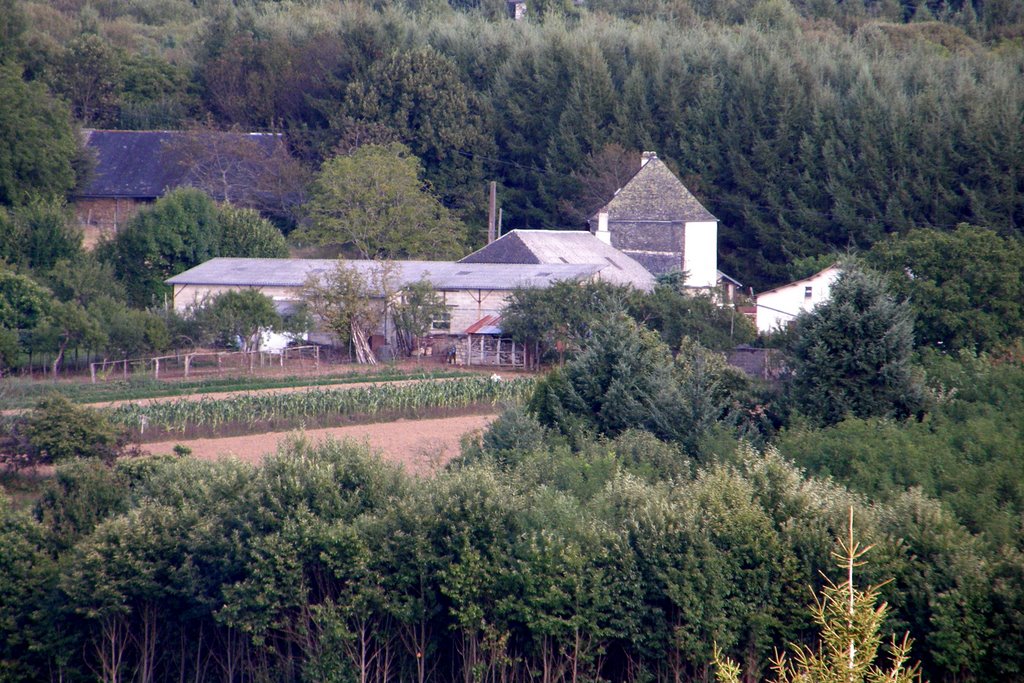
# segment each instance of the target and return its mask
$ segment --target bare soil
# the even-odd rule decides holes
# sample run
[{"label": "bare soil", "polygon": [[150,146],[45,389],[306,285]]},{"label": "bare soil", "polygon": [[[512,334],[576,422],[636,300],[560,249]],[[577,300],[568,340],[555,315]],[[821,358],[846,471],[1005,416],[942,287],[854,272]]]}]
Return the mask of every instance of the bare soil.
[{"label": "bare soil", "polygon": [[259,464],[266,455],[274,453],[282,441],[295,436],[301,436],[313,442],[319,442],[327,439],[350,440],[366,444],[386,460],[400,464],[411,474],[430,475],[458,454],[460,439],[466,433],[483,430],[497,415],[491,414],[417,420],[408,420],[312,430],[268,433],[233,437],[167,441],[145,444],[143,449],[154,454],[169,454],[178,443],[191,449],[193,457],[210,460],[228,457]]}]

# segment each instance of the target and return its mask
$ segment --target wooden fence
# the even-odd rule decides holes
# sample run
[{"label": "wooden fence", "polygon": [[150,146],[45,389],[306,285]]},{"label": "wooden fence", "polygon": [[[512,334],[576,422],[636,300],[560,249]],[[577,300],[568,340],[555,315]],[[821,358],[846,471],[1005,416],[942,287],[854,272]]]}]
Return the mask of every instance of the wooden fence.
[{"label": "wooden fence", "polygon": [[133,376],[146,375],[158,379],[174,379],[254,373],[258,369],[263,373],[276,370],[290,373],[320,370],[320,347],[315,345],[287,347],[280,351],[225,352],[203,351],[147,358],[96,362],[90,363],[90,374],[92,383],[114,379],[127,379]]}]

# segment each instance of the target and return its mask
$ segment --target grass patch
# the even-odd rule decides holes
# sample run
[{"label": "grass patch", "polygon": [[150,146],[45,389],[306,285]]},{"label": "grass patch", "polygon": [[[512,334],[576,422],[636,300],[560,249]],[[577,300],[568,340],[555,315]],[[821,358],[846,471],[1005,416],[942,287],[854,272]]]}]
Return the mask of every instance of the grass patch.
[{"label": "grass patch", "polygon": [[4,380],[4,387],[0,396],[4,409],[30,408],[44,396],[55,393],[62,394],[75,403],[82,404],[224,392],[315,386],[394,380],[454,378],[478,374],[469,371],[447,369],[411,371],[388,366],[372,371],[343,372],[311,376],[268,377],[244,376],[174,381],[165,381],[143,378],[96,383],[9,378]]}]

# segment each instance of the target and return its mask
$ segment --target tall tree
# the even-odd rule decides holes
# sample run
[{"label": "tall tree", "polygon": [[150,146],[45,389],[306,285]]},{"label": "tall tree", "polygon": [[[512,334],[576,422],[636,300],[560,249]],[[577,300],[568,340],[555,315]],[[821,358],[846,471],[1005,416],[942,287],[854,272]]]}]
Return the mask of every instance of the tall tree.
[{"label": "tall tree", "polygon": [[280,230],[252,209],[223,206],[219,212],[222,234],[219,250],[220,255],[227,256],[257,258],[286,258],[290,255],[287,244]]},{"label": "tall tree", "polygon": [[[342,114],[356,120],[383,124],[408,146],[424,165],[426,174],[447,206],[454,208],[464,215],[478,192],[472,181],[482,181],[480,163],[464,152],[489,153],[492,149],[482,132],[481,112],[483,108],[480,96],[466,85],[453,61],[432,47],[395,50],[385,58],[374,61],[365,77],[348,83]],[[336,115],[331,127],[338,124]]]},{"label": "tall tree", "polygon": [[125,285],[130,303],[143,308],[160,302],[160,297],[168,291],[163,280],[218,255],[222,235],[216,206],[206,194],[196,189],[179,189],[162,197],[150,208],[140,211],[102,252],[103,258],[112,263],[119,278]]},{"label": "tall tree", "polygon": [[[10,223],[5,228],[6,234],[0,240],[0,257],[6,256],[10,262],[18,262],[39,273],[47,273],[53,270],[59,260],[77,258],[82,252],[82,233],[73,223],[73,218],[63,198],[50,198],[32,197],[25,205],[13,208],[7,216],[0,215],[0,223]],[[0,214],[5,213],[0,206]]]},{"label": "tall tree", "polygon": [[422,348],[415,348],[417,343],[422,344],[424,339],[431,331],[435,322],[444,319],[448,312],[443,298],[429,281],[424,278],[402,288],[391,308],[391,314],[393,318],[399,342],[406,353],[422,352]]},{"label": "tall tree", "polygon": [[630,428],[646,429],[665,441],[678,437],[679,421],[682,405],[678,387],[673,376],[671,354],[655,333],[641,327],[624,313],[620,312],[595,323],[584,350],[561,371],[553,373],[539,383],[530,402],[530,409],[545,426],[553,427],[576,439],[595,433],[613,437]]},{"label": "tall tree", "polygon": [[403,144],[393,143],[387,146],[365,145],[348,156],[335,157],[325,162],[313,185],[312,195],[306,206],[309,222],[294,233],[294,239],[321,244],[342,245],[361,258],[443,258],[458,254],[466,230],[432,194],[421,178],[422,166]]},{"label": "tall tree", "polygon": [[792,334],[791,353],[794,375],[791,388],[795,402],[806,416],[823,424],[834,424],[849,416],[861,417],[880,416],[906,417],[920,406],[921,389],[913,376],[910,364],[913,347],[913,319],[909,304],[890,295],[881,277],[851,262],[845,262],[842,273],[832,286],[830,300],[809,312],[803,312],[796,320]]},{"label": "tall tree", "polygon": [[271,299],[260,291],[253,289],[247,289],[239,291],[225,291],[204,304],[197,312],[201,327],[211,335],[220,344],[233,347],[240,342],[243,351],[254,351],[259,349],[263,331],[281,326],[281,319]]},{"label": "tall tree", "polygon": [[63,104],[51,97],[42,84],[37,82],[28,83],[23,80],[21,68],[12,64],[0,64],[0,205],[23,204],[32,196],[62,197],[72,189],[76,180],[73,163],[78,155],[79,142],[72,128],[69,112]]},{"label": "tall tree", "polygon": [[71,104],[74,115],[85,126],[109,126],[117,121],[117,105],[122,86],[121,63],[123,58],[108,42],[96,34],[85,33],[69,41],[56,69],[56,88]]}]

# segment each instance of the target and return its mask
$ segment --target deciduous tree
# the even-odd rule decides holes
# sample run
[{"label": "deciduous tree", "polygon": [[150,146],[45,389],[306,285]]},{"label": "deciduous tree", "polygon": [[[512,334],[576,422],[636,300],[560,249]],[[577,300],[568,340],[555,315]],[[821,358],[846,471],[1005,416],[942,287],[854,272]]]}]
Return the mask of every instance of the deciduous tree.
[{"label": "deciduous tree", "polygon": [[964,349],[987,351],[1024,336],[1024,241],[1016,237],[1005,237],[989,229],[962,224],[954,231],[947,232],[931,229],[918,229],[876,244],[868,257],[873,264],[888,273],[890,286],[909,301],[915,313],[915,342],[919,345],[934,345],[949,351]]},{"label": "deciduous tree", "polygon": [[465,229],[432,194],[421,178],[423,172],[419,162],[404,145],[393,143],[387,146],[369,145],[361,147],[349,156],[334,157],[324,163],[314,183],[311,197],[306,207],[309,222],[293,233],[295,239],[320,244],[342,245],[360,258],[446,258],[458,254]]},{"label": "deciduous tree", "polygon": [[113,264],[116,273],[125,286],[130,304],[141,307],[162,303],[161,298],[168,290],[162,281],[218,255],[222,234],[217,208],[211,199],[199,189],[179,189],[160,198],[151,208],[140,211],[102,251],[103,258]]},{"label": "deciduous tree", "polygon": [[254,351],[259,350],[263,331],[281,327],[281,319],[272,300],[260,291],[253,289],[245,289],[240,291],[226,291],[205,302],[196,312],[202,328],[222,345],[233,347],[240,343],[242,351]]},{"label": "deciduous tree", "polygon": [[323,327],[334,335],[341,344],[353,343],[358,363],[376,364],[377,360],[369,344],[369,339],[386,315],[387,302],[395,291],[392,272],[386,262],[381,262],[367,272],[345,264],[344,260],[339,260],[333,270],[322,275],[312,275],[305,284],[302,291],[302,298],[312,314],[318,318]]},{"label": "deciduous tree", "polygon": [[406,353],[413,353],[415,344],[429,334],[435,322],[445,317],[448,312],[442,297],[431,283],[425,279],[409,284],[402,288],[390,309],[400,344]]},{"label": "deciduous tree", "polygon": [[222,206],[218,212],[222,229],[222,236],[219,252],[220,256],[233,257],[264,258],[286,258],[290,255],[287,244],[280,230],[252,209],[229,206]]},{"label": "deciduous tree", "polygon": [[23,204],[32,196],[62,197],[74,187],[76,179],[73,163],[78,154],[78,140],[72,128],[69,112],[63,104],[53,98],[39,82],[28,83],[23,80],[21,69],[13,64],[2,64],[0,68],[0,205]]}]

